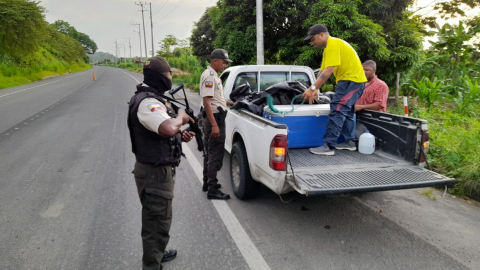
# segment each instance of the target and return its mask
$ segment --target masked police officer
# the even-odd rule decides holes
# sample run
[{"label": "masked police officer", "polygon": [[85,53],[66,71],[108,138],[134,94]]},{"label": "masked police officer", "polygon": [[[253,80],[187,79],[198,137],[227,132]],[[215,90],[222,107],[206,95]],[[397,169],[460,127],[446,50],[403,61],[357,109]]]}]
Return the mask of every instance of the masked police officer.
[{"label": "masked police officer", "polygon": [[137,86],[137,90],[129,103],[128,127],[129,127],[132,146],[132,150],[136,157],[136,162],[133,172],[142,206],[142,222],[143,266],[144,270],[162,269],[161,262],[173,260],[178,253],[174,250],[165,250],[169,240],[169,233],[172,217],[172,204],[174,185],[174,168],[179,165],[182,153],[182,141],[189,141],[194,137],[194,132],[180,131],[181,126],[193,120],[183,111],[179,112],[177,107],[166,100],[162,94],[172,88],[172,80],[170,66],[165,59],[157,57],[148,60],[144,67],[144,82]]},{"label": "masked police officer", "polygon": [[210,64],[202,74],[200,81],[200,94],[203,99],[203,103],[206,115],[203,122],[205,154],[204,157],[204,179],[203,190],[205,193],[208,189],[207,196],[208,199],[230,199],[230,196],[219,190],[221,184],[218,184],[217,173],[222,167],[223,162],[225,138],[225,121],[227,105],[231,105],[233,103],[225,100],[222,82],[218,75],[226,68],[227,62],[232,62],[228,57],[227,51],[220,49],[216,49],[211,54],[211,59]]}]

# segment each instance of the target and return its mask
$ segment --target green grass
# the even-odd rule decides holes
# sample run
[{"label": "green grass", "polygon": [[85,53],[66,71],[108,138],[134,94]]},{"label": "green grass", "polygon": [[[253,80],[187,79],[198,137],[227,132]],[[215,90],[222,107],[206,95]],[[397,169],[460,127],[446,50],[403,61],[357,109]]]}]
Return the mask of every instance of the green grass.
[{"label": "green grass", "polygon": [[34,60],[27,62],[18,63],[5,55],[0,55],[0,89],[7,88],[41,80],[46,77],[82,71],[92,67],[88,64],[83,63],[80,59],[76,62],[70,63],[56,58],[46,50],[41,49],[32,56]]},{"label": "green grass", "polygon": [[[191,56],[186,56],[182,57],[173,57],[168,59],[169,63],[172,68],[176,68],[180,70],[180,74],[174,73],[172,77],[173,81],[173,84],[183,83],[185,86],[193,91],[198,91],[199,87],[200,79],[201,75],[204,70],[204,68],[198,60],[194,60]],[[143,72],[142,67],[136,64],[126,63],[119,63],[116,67],[122,68],[130,71],[142,74]]]},{"label": "green grass", "polygon": [[[429,163],[434,171],[450,177],[455,178],[458,182],[451,192],[457,195],[464,195],[471,196],[475,191],[476,187],[480,187],[480,117],[476,114],[471,114],[467,115],[457,112],[455,103],[450,101],[438,101],[436,106],[431,107],[429,111],[427,109],[417,105],[414,99],[410,99],[409,106],[410,111],[409,116],[427,120],[429,129],[430,139],[430,144],[428,156]],[[394,114],[403,115],[403,105],[401,101],[396,105],[387,107],[387,111]]]},{"label": "green grass", "polygon": [[432,200],[436,200],[436,196],[433,194],[433,190],[431,189],[427,189],[421,192],[421,193],[425,195],[427,197]]}]

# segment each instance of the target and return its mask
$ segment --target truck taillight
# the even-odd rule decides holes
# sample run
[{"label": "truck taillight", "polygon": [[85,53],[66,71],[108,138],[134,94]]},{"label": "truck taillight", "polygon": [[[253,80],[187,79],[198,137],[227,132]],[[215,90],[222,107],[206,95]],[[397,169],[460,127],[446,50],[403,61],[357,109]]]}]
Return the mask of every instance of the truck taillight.
[{"label": "truck taillight", "polygon": [[274,170],[286,170],[286,161],[288,145],[288,139],[286,135],[277,135],[272,141],[270,149],[270,167]]},{"label": "truck taillight", "polygon": [[420,160],[420,162],[425,162],[426,160],[426,156],[428,155],[429,145],[429,134],[428,130],[423,130],[422,134],[422,147],[425,154],[426,155],[421,155]]}]

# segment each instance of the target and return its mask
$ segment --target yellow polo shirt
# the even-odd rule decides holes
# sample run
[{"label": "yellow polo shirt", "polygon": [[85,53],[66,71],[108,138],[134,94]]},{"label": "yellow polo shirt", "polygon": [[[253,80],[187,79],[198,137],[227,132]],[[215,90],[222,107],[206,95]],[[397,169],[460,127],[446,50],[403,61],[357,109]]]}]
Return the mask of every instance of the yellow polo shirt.
[{"label": "yellow polo shirt", "polygon": [[352,81],[358,83],[368,82],[367,81],[361,62],[356,52],[351,45],[343,40],[333,37],[329,37],[327,41],[327,45],[323,52],[323,56],[321,68],[322,71],[331,66],[335,67],[333,73],[336,79],[336,82],[344,80]]}]

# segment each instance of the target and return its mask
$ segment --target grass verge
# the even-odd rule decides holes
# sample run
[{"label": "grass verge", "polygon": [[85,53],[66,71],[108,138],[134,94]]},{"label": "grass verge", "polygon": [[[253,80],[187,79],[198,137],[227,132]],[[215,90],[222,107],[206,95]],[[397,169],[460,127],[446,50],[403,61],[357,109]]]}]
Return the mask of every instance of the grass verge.
[{"label": "grass verge", "polygon": [[[449,192],[461,196],[465,195],[480,201],[480,120],[478,116],[473,116],[467,117],[447,108],[455,107],[454,104],[445,103],[440,106],[433,107],[429,111],[416,105],[414,100],[409,102],[409,116],[427,120],[429,129],[430,139],[430,143],[428,159],[433,170],[439,173],[457,179],[457,184]],[[387,111],[394,114],[403,115],[403,105],[399,100],[399,104],[387,107]]]}]

